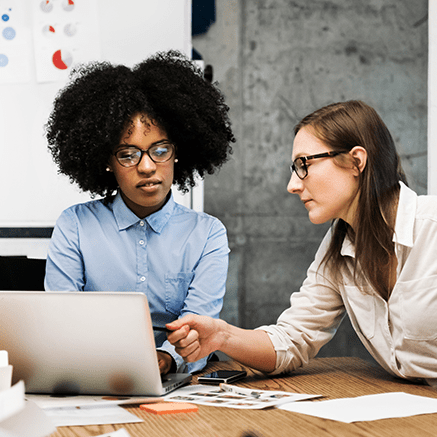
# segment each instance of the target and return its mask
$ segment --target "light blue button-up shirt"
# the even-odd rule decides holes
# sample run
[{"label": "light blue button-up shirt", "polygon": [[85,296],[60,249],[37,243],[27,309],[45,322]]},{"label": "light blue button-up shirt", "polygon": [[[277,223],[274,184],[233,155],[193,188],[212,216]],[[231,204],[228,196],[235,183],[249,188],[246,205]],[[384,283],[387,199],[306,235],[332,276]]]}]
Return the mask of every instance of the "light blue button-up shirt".
[{"label": "light blue button-up shirt", "polygon": [[[162,209],[141,220],[125,205],[121,195],[117,194],[112,203],[105,205],[102,200],[96,200],[70,207],[63,212],[57,221],[50,244],[47,261],[45,287],[46,291],[134,291],[144,293],[148,298],[152,320],[155,325],[162,326],[188,313],[207,315],[217,318],[222,307],[227,273],[229,249],[225,227],[219,220],[205,213],[199,213],[175,203],[172,195]],[[205,359],[186,365],[162,332],[155,332],[155,339],[157,347],[170,353],[176,362],[178,371],[194,372],[202,369],[206,363]]]}]

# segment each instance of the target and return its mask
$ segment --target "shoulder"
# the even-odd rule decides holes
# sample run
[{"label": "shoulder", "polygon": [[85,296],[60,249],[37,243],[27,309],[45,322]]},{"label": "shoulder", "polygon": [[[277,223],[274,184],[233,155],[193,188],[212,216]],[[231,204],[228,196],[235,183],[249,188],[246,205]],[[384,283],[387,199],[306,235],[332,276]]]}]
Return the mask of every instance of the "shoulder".
[{"label": "shoulder", "polygon": [[66,220],[70,220],[72,219],[80,221],[89,218],[93,217],[97,218],[99,216],[106,214],[112,210],[112,203],[105,204],[102,198],[97,200],[93,200],[86,202],[73,205],[65,209],[61,214],[59,218],[57,223],[61,223]]},{"label": "shoulder", "polygon": [[180,220],[190,222],[190,221],[197,224],[202,224],[206,226],[215,227],[224,227],[223,223],[217,218],[205,212],[196,211],[175,202],[175,206],[173,214],[174,219],[179,221]]},{"label": "shoulder", "polygon": [[417,195],[417,200],[416,219],[430,220],[437,222],[437,196],[433,195]]},{"label": "shoulder", "polygon": [[[437,196],[433,195],[419,195],[413,190],[407,186],[402,182],[400,182],[400,191],[398,209],[398,216],[408,216],[410,221],[416,219],[426,219],[437,220]],[[400,217],[397,218],[398,221]]]},{"label": "shoulder", "polygon": [[207,213],[203,212],[195,211],[179,204],[176,204],[171,221],[172,225],[171,228],[173,232],[177,231],[179,235],[189,235],[191,239],[194,239],[199,242],[202,241],[208,242],[211,244],[227,247],[228,243],[227,231],[223,223],[217,218]]}]

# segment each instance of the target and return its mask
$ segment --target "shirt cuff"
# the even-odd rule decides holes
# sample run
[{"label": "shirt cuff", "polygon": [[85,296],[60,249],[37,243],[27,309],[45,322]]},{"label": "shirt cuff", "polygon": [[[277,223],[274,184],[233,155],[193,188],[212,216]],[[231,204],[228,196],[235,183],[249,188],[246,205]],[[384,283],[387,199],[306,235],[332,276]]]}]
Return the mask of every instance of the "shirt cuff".
[{"label": "shirt cuff", "polygon": [[157,348],[157,351],[162,351],[168,353],[173,359],[172,367],[170,371],[170,373],[181,373],[185,371],[186,369],[186,364],[181,356],[175,352],[175,347],[169,343],[167,339],[161,346],[162,347]]},{"label": "shirt cuff", "polygon": [[[276,360],[275,369],[271,372],[263,372],[269,375],[273,376],[285,373],[289,373],[307,363],[309,360],[304,360],[302,356],[299,352],[296,347],[293,346],[292,342],[287,343],[288,336],[284,335],[282,336],[278,335],[277,330],[278,329],[276,325],[268,325],[255,328],[255,330],[263,330],[268,334],[276,353]],[[290,352],[294,349],[294,353]]]},{"label": "shirt cuff", "polygon": [[175,369],[172,366],[171,373],[183,373],[187,372],[192,373],[201,371],[207,364],[209,357],[203,358],[195,362],[190,363],[186,363],[180,355],[175,352],[175,347],[169,343],[167,339],[157,350],[165,352],[169,354],[173,359],[175,365]]}]

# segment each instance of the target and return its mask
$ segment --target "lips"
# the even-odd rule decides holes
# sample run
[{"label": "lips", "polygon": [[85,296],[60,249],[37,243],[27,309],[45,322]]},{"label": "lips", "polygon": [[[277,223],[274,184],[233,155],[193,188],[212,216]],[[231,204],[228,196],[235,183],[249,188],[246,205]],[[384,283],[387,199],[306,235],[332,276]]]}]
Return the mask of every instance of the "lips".
[{"label": "lips", "polygon": [[135,186],[138,188],[151,188],[162,183],[158,180],[148,180],[146,181],[141,181]]}]

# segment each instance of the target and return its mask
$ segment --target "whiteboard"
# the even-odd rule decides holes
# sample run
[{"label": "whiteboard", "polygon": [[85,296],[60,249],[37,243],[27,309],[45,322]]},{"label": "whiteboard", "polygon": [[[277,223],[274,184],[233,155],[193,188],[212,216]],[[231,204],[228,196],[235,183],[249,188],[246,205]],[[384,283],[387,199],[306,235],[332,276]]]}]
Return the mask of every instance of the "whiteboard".
[{"label": "whiteboard", "polygon": [[[59,175],[48,151],[44,133],[44,126],[50,113],[53,100],[59,89],[65,85],[67,79],[60,79],[50,82],[37,81],[36,59],[39,55],[35,49],[34,25],[36,17],[31,15],[35,4],[51,3],[58,7],[68,4],[94,4],[96,15],[92,28],[96,38],[90,43],[99,53],[98,59],[88,60],[105,60],[118,64],[132,66],[157,51],[175,49],[191,56],[191,0],[80,0],[0,0],[0,19],[4,10],[11,10],[11,17],[16,9],[21,7],[17,35],[27,35],[28,39],[18,48],[28,55],[22,71],[27,70],[20,83],[2,83],[2,75],[8,69],[0,67],[0,158],[0,227],[52,227],[62,211],[70,205],[89,200],[89,195],[81,192],[66,176]],[[1,32],[10,22],[0,21],[0,56],[8,41],[3,41]],[[176,193],[177,201],[187,203],[180,195]],[[187,201],[191,201],[191,193]]]}]

